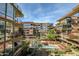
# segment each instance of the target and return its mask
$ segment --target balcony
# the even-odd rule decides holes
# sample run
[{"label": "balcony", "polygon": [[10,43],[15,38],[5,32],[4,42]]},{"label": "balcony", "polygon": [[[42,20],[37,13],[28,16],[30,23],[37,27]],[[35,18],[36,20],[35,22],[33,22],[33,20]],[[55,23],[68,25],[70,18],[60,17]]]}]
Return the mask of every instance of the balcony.
[{"label": "balcony", "polygon": [[16,17],[23,17],[24,16],[20,7],[15,3],[10,3],[15,7],[16,11]]}]

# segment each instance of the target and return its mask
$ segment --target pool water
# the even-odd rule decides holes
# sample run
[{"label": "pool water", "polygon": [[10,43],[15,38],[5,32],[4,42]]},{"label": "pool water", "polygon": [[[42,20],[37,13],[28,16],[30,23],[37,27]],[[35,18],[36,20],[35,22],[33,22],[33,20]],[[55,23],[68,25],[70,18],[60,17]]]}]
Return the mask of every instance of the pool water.
[{"label": "pool water", "polygon": [[51,49],[49,48],[53,49],[51,48],[57,48],[57,47],[52,45],[52,46],[47,45],[43,45],[42,48],[46,48]]}]

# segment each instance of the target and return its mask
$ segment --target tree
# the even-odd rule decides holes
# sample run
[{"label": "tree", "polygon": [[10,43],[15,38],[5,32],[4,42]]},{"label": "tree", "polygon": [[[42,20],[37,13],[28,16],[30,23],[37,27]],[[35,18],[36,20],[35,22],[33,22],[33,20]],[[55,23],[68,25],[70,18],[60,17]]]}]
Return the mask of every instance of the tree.
[{"label": "tree", "polygon": [[47,35],[48,39],[53,40],[51,39],[56,40],[57,36],[57,34],[49,34]]},{"label": "tree", "polygon": [[57,36],[56,32],[53,28],[51,31],[50,29],[47,36],[49,40],[50,39],[53,40],[51,39],[55,40]]}]

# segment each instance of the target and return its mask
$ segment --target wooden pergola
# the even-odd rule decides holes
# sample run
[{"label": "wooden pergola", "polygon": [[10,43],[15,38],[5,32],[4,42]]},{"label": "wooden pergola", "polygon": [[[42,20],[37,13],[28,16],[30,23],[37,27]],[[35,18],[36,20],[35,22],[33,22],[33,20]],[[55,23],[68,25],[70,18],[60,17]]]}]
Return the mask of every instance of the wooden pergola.
[{"label": "wooden pergola", "polygon": [[76,6],[76,7],[71,10],[71,12],[70,12],[66,15],[58,20],[59,21],[60,21],[68,17],[70,17],[74,15],[79,12],[79,5]]}]

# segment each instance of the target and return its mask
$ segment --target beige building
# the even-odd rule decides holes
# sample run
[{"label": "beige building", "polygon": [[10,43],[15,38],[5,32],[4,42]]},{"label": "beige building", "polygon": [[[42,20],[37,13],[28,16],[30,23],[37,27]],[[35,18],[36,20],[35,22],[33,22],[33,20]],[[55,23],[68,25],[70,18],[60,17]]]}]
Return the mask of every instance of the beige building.
[{"label": "beige building", "polygon": [[57,28],[61,28],[61,30],[59,29],[61,33],[60,35],[64,40],[67,39],[67,40],[72,42],[77,43],[79,42],[79,17],[75,16],[70,16],[72,17],[68,17],[62,20],[60,20],[57,26],[59,27]]},{"label": "beige building", "polygon": [[28,22],[22,22],[22,24],[23,24],[26,37],[34,37],[34,38],[38,36],[43,36],[47,35],[48,29],[48,27],[49,23],[40,23]]},{"label": "beige building", "polygon": [[25,33],[26,38],[35,38],[35,37],[33,33],[34,28],[33,24],[35,23],[32,22],[22,22],[24,31]]}]

